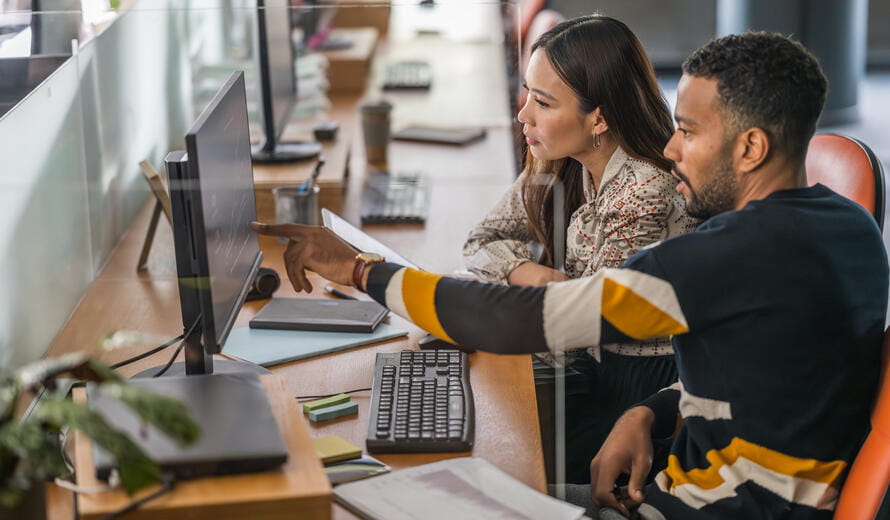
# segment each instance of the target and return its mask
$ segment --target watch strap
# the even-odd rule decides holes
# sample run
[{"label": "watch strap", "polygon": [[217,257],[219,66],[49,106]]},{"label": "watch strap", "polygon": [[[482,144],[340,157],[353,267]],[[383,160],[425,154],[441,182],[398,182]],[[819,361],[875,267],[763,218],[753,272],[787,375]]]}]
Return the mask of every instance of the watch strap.
[{"label": "watch strap", "polygon": [[359,253],[356,257],[352,275],[354,288],[355,287],[363,292],[367,292],[365,288],[362,284],[363,275],[366,268],[369,264],[381,263],[384,260],[368,260],[364,258]]}]

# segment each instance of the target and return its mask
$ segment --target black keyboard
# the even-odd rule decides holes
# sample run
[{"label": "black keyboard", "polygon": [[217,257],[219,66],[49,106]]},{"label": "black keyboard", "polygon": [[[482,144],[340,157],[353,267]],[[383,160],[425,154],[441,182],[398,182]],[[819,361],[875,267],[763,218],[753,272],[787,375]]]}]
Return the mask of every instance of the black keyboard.
[{"label": "black keyboard", "polygon": [[384,75],[382,88],[387,90],[394,89],[430,89],[432,82],[432,69],[429,63],[424,61],[398,61],[386,65],[384,71]]},{"label": "black keyboard", "polygon": [[469,382],[469,364],[467,354],[455,349],[440,349],[427,351],[405,351],[394,353],[377,353],[366,447],[369,453],[442,452],[471,451],[474,438],[474,408],[472,392]]},{"label": "black keyboard", "polygon": [[418,173],[389,174],[380,172],[375,172],[370,175],[363,197],[361,216],[362,224],[375,224],[424,223],[428,215],[429,185],[426,177]]}]

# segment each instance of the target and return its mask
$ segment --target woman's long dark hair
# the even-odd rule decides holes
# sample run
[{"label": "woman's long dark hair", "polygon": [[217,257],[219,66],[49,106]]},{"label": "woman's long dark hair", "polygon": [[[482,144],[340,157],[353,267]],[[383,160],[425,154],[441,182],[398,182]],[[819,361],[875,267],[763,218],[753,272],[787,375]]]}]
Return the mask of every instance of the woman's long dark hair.
[{"label": "woman's long dark hair", "polygon": [[[553,27],[534,43],[531,51],[542,50],[560,77],[573,91],[579,102],[581,114],[587,114],[599,107],[610,130],[610,134],[629,155],[669,171],[671,164],[663,155],[663,150],[674,130],[668,106],[658,86],[653,69],[640,42],[624,23],[606,16],[590,15],[567,20]],[[558,223],[564,229],[575,210],[584,202],[583,185],[583,167],[578,161],[568,158],[551,161],[537,160],[527,150],[526,159],[527,181],[521,189],[531,235],[544,246],[543,264],[552,266],[554,261],[554,236],[553,185],[559,181],[563,182],[565,197],[565,222]],[[542,182],[540,174],[548,174],[546,182]]]}]

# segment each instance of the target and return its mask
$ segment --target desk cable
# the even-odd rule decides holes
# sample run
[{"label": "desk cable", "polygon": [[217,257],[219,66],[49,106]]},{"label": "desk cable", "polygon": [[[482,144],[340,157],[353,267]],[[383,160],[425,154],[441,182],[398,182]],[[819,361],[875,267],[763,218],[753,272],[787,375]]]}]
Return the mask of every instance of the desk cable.
[{"label": "desk cable", "polygon": [[156,378],[162,376],[170,368],[190,337],[202,320],[202,316],[200,314],[193,324],[186,333],[182,336],[182,340],[179,344],[171,357],[163,368],[150,377]]},{"label": "desk cable", "polygon": [[298,401],[303,401],[319,399],[330,397],[341,394],[348,394],[366,391],[371,391],[373,388],[359,388],[361,389],[356,389],[328,394],[320,395],[313,395],[297,396],[294,398]]},{"label": "desk cable", "polygon": [[161,475],[161,483],[162,487],[156,491],[138,500],[132,502],[126,506],[110,513],[102,517],[103,520],[109,520],[114,519],[137,509],[146,503],[155,499],[165,494],[173,489],[176,481],[172,473],[165,473]]},{"label": "desk cable", "polygon": [[[186,339],[192,334],[201,320],[200,315],[187,332],[171,339],[163,344],[140,354],[111,365],[108,367],[113,370],[146,358],[163,350],[169,347],[178,341],[182,341],[171,359],[175,359],[183,347]],[[152,377],[157,377],[163,374],[172,364],[171,360],[162,370]]]},{"label": "desk cable", "polygon": [[120,362],[110,365],[110,369],[116,369],[121,367],[148,357],[167,348],[180,340],[184,339],[185,335],[184,334],[176,337],[161,345],[143,353],[132,357]]}]

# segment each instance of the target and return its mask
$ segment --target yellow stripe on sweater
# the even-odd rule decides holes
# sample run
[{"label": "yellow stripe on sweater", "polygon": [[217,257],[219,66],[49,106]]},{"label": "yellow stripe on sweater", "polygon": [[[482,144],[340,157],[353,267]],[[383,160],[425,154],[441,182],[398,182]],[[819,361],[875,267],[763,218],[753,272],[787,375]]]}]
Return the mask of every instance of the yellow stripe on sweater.
[{"label": "yellow stripe on sweater", "polygon": [[735,437],[729,445],[719,450],[709,450],[705,456],[711,465],[707,468],[697,468],[686,472],[681,466],[678,458],[674,455],[669,456],[668,465],[664,472],[670,479],[670,489],[686,484],[691,484],[703,489],[714,489],[723,484],[724,480],[719,471],[725,466],[732,466],[742,457],[774,473],[798,479],[804,479],[832,486],[838,486],[842,475],[847,465],[843,460],[824,462],[814,459],[797,458]]},{"label": "yellow stripe on sweater", "polygon": [[450,342],[455,343],[444,330],[438,318],[435,307],[435,291],[441,276],[426,272],[412,269],[406,269],[402,282],[402,300],[411,320],[417,325],[437,337]]},{"label": "yellow stripe on sweater", "polygon": [[630,289],[606,277],[603,284],[602,295],[602,316],[620,331],[630,337],[637,339],[645,339],[680,334],[688,332],[688,328],[642,296]]}]

